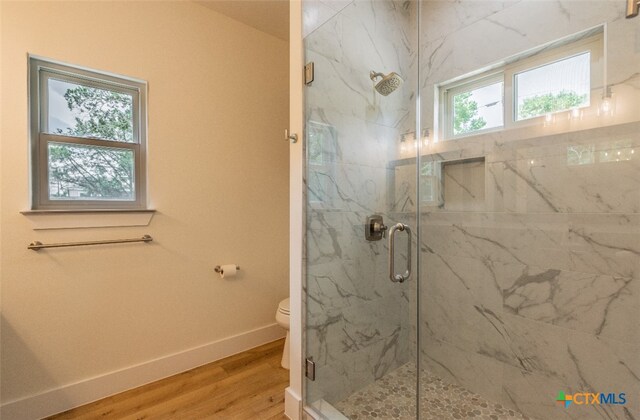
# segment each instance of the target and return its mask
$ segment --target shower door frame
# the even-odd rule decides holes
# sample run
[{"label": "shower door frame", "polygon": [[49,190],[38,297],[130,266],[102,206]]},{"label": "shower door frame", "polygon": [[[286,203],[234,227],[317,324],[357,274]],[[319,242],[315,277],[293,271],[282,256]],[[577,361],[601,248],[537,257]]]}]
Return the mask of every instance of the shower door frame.
[{"label": "shower door frame", "polygon": [[[307,244],[305,240],[307,207],[305,188],[306,159],[304,143],[306,140],[305,83],[304,79],[306,62],[303,29],[303,19],[302,0],[290,0],[290,113],[289,132],[298,136],[298,142],[290,146],[290,290],[292,302],[290,339],[291,355],[290,385],[285,392],[285,414],[294,420],[305,418],[305,415],[313,418],[314,409],[307,405],[306,394],[305,356],[307,347],[305,330],[306,326],[305,284],[306,282],[305,255]],[[408,309],[411,322],[415,323],[414,348],[415,354],[411,359],[419,372],[420,362],[419,352],[420,346],[419,327],[420,305],[419,298],[421,263],[419,240],[420,226],[419,185],[420,145],[409,158],[399,160],[412,160],[415,173],[415,188],[410,194],[417,204],[413,212],[415,219],[408,225],[413,232],[410,238],[413,266],[410,281],[416,282],[411,293],[415,293],[414,307]],[[417,133],[421,133],[420,108],[420,89],[417,81],[420,80],[420,67],[414,70],[416,79],[414,88],[416,96],[407,102],[408,108],[415,112],[413,124]],[[415,59],[419,62],[420,52],[420,0],[410,0],[415,3],[416,45]],[[412,379],[415,383],[415,398],[416,420],[421,416],[419,404],[420,378],[417,374]],[[404,247],[405,238],[401,237],[400,241]],[[388,242],[389,238],[385,237],[384,241]]]},{"label": "shower door frame", "polygon": [[[289,253],[290,317],[289,343],[290,347],[290,383],[285,392],[285,413],[291,420],[298,420],[302,418],[303,403],[303,372],[302,368],[303,340],[303,279],[302,275],[303,257],[304,214],[305,208],[303,190],[304,155],[302,141],[289,145],[289,184],[289,216],[290,224]],[[303,73],[304,61],[302,19],[302,0],[289,0],[289,132],[298,134],[298,138],[303,139],[304,125]]]}]

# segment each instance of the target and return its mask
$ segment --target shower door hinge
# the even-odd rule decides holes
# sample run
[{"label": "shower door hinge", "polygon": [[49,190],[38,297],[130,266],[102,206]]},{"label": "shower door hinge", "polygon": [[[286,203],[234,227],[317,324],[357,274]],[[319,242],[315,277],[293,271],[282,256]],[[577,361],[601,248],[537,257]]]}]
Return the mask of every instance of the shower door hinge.
[{"label": "shower door hinge", "polygon": [[640,0],[627,0],[626,18],[632,18],[638,16],[640,9]]},{"label": "shower door hinge", "polygon": [[314,80],[314,62],[310,62],[305,65],[304,70],[304,76],[305,84],[307,85],[311,84]]},{"label": "shower door hinge", "polygon": [[314,358],[310,357],[305,359],[305,375],[309,380],[314,381],[315,381],[315,373],[316,375],[315,368],[315,362],[313,362],[313,359]]}]

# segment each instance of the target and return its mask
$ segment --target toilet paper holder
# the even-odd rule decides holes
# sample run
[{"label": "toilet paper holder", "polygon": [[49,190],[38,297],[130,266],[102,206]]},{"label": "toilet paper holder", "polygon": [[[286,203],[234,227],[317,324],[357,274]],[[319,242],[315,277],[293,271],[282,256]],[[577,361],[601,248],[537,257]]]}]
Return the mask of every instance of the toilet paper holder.
[{"label": "toilet paper holder", "polygon": [[[220,265],[216,265],[214,268],[214,271],[217,273],[222,273],[223,271]],[[236,270],[240,270],[240,266],[238,265],[236,265]]]}]

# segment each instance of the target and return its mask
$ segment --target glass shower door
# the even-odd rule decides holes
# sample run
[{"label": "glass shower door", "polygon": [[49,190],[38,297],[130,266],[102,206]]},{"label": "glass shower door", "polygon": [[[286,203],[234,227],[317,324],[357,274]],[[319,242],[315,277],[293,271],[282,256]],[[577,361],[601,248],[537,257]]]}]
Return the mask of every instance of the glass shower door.
[{"label": "glass shower door", "polygon": [[[335,2],[304,1],[305,60],[314,63],[314,80],[305,87],[306,208],[305,315],[305,356],[309,359],[304,404],[319,418],[416,418],[416,365],[417,270],[415,190],[416,184],[415,108],[417,21],[417,3],[372,0]],[[395,237],[393,262],[395,273],[390,273],[390,231]]]},{"label": "glass shower door", "polygon": [[420,71],[421,125],[430,132],[420,154],[420,344],[420,403],[422,418],[463,418],[479,416],[549,419],[640,419],[640,74],[640,19],[625,19],[625,1],[422,1]]}]

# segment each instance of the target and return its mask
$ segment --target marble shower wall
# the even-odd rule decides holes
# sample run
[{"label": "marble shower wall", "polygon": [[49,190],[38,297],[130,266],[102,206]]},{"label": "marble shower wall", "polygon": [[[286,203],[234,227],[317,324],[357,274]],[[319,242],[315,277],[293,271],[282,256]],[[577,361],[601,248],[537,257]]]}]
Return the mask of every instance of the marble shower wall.
[{"label": "marble shower wall", "polygon": [[[415,128],[415,109],[417,22],[416,3],[403,1],[305,1],[303,5],[305,61],[315,63],[315,80],[305,91],[307,168],[306,285],[306,355],[313,357],[316,364],[316,381],[307,381],[306,397],[308,404],[322,398],[331,403],[340,401],[415,357],[416,280],[401,284],[393,284],[388,280],[387,241],[367,242],[364,236],[365,218],[373,214],[383,214],[387,226],[400,221],[415,224],[415,216],[394,212],[395,187],[389,183],[396,171],[392,163],[401,134]],[[395,71],[405,79],[404,85],[387,97],[377,94],[369,77],[370,70],[386,73]],[[402,259],[407,258],[402,237],[399,245]]]},{"label": "marble shower wall", "polygon": [[[421,207],[421,303],[420,324],[422,365],[443,378],[535,418],[546,419],[640,419],[640,127],[638,109],[624,106],[640,101],[640,28],[638,20],[624,19],[624,1],[482,1],[463,0],[457,1],[423,1],[421,11],[421,125],[428,127],[434,119],[434,85],[479,69],[515,54],[602,23],[608,23],[609,80],[618,105],[616,118],[585,121],[582,126],[540,127],[522,131],[500,132],[431,143],[422,162],[434,162],[441,170],[435,174],[443,194]],[[576,406],[565,409],[554,401],[559,390],[567,392],[626,392],[628,403],[624,406]],[[454,169],[440,164],[467,158],[475,159]]]}]

